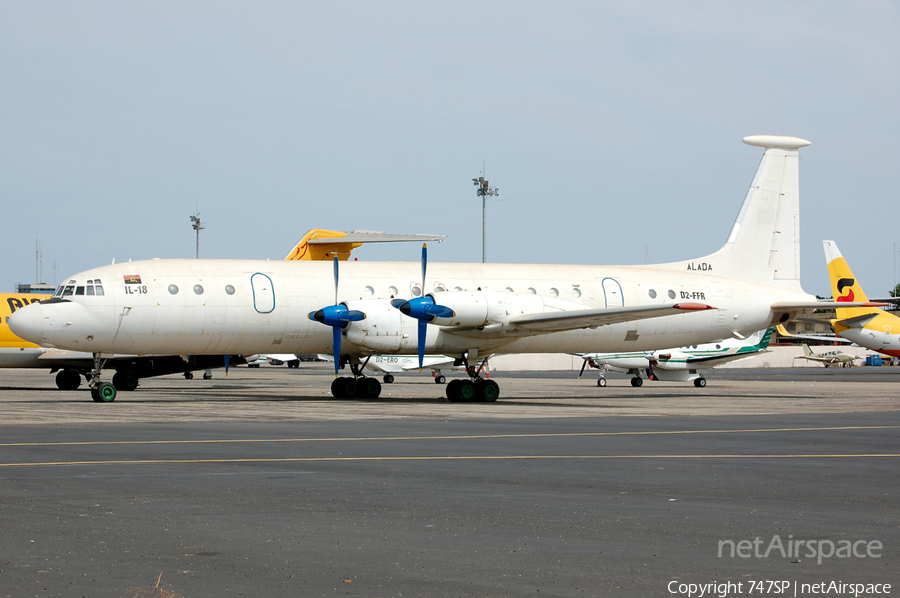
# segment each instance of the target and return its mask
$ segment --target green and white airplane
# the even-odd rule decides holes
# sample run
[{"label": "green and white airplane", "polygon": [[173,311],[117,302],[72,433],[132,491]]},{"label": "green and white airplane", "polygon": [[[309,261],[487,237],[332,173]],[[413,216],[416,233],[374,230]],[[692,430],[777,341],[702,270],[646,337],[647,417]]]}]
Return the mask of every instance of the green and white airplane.
[{"label": "green and white airplane", "polygon": [[632,374],[631,384],[635,387],[642,386],[641,372],[644,371],[650,380],[676,381],[684,382],[693,380],[695,387],[705,387],[707,382],[703,374],[708,370],[721,364],[745,358],[761,352],[767,352],[767,348],[775,329],[771,328],[754,334],[742,340],[729,338],[719,342],[654,351],[617,353],[598,353],[580,354],[584,361],[580,376],[588,365],[601,370],[597,385],[603,388],[607,383],[604,373],[610,369]]}]

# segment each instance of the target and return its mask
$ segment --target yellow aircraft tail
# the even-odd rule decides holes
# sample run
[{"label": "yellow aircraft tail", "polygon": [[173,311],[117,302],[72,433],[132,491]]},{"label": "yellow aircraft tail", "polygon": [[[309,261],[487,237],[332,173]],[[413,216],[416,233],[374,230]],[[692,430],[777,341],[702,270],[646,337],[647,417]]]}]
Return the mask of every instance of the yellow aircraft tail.
[{"label": "yellow aircraft tail", "polygon": [[[345,237],[349,233],[320,229],[312,229],[306,233],[284,259],[289,261],[296,260],[305,260],[314,261],[331,260],[336,256],[342,261],[347,261],[352,250],[362,245],[362,243],[340,242],[339,238]],[[310,243],[311,240],[320,238],[335,238],[335,243]]]},{"label": "yellow aircraft tail", "polygon": [[[825,240],[823,244],[826,256],[827,265],[835,302],[864,302],[868,301],[867,297],[846,261],[843,257],[834,241]],[[837,320],[844,320],[855,317],[883,313],[878,307],[860,307],[856,308],[840,308],[836,309]]]}]

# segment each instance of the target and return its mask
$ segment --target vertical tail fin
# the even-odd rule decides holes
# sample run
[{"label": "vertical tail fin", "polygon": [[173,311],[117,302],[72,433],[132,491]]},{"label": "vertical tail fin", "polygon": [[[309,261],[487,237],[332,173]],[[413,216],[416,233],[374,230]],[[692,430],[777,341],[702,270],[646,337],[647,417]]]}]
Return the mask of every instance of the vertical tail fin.
[{"label": "vertical tail fin", "polygon": [[800,283],[799,206],[799,148],[810,145],[808,141],[794,137],[760,135],[743,138],[745,144],[766,148],[763,157],[726,242],[720,250],[704,258],[687,263],[687,269],[709,270],[730,277],[763,282],[802,291]]},{"label": "vertical tail fin", "polygon": [[[835,242],[830,240],[824,240],[823,245],[833,294],[835,302],[864,302],[868,301],[867,297],[838,248]],[[878,307],[860,307],[856,308],[836,308],[836,315],[837,321],[864,315],[883,313]]]},{"label": "vertical tail fin", "polygon": [[804,343],[803,345],[804,353],[806,357],[815,356],[815,354],[811,349],[808,344]]},{"label": "vertical tail fin", "polygon": [[759,342],[756,346],[757,349],[763,350],[767,349],[775,330],[774,326],[766,329]]}]

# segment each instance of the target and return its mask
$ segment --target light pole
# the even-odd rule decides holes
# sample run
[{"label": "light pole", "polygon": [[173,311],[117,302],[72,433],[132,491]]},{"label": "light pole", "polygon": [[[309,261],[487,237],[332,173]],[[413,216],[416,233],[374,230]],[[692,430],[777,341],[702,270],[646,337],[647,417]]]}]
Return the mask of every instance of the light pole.
[{"label": "light pole", "polygon": [[199,259],[199,234],[200,230],[204,229],[205,225],[201,222],[199,210],[194,214],[190,216],[192,223],[192,227],[196,234],[196,258]]},{"label": "light pole", "polygon": [[477,195],[482,197],[483,207],[483,220],[482,224],[483,232],[482,246],[483,252],[482,263],[486,263],[486,204],[488,196],[499,196],[499,189],[495,187],[489,187],[489,181],[483,176],[480,177],[472,179],[474,184],[477,188]]}]

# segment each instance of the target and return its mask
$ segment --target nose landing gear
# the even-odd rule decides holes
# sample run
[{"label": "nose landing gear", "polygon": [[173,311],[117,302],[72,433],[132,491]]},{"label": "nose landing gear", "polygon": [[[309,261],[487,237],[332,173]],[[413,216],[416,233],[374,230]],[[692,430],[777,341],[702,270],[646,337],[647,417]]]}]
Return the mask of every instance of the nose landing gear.
[{"label": "nose landing gear", "polygon": [[101,381],[101,369],[102,361],[99,353],[93,353],[94,367],[91,373],[90,388],[91,386],[91,396],[94,402],[111,402],[115,400],[117,393],[115,386],[113,384]]}]

